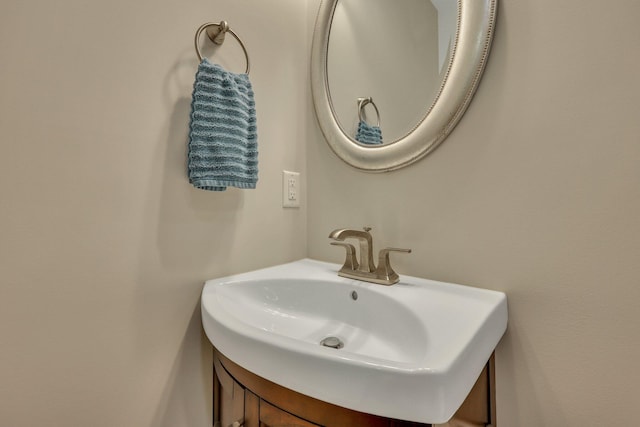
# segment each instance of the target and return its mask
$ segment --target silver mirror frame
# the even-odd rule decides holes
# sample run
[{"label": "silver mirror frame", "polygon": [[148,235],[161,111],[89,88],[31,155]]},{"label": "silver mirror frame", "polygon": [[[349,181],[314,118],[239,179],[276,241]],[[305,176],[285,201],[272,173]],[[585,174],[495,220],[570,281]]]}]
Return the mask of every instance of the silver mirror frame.
[{"label": "silver mirror frame", "polygon": [[469,104],[478,85],[487,60],[493,37],[497,6],[497,0],[458,0],[458,21],[455,45],[450,63],[438,93],[421,122],[407,135],[392,143],[375,147],[361,145],[347,135],[338,124],[332,105],[328,84],[327,69],[327,53],[332,19],[338,0],[321,0],[313,36],[311,55],[311,83],[313,100],[319,124],[327,142],[336,155],[350,165],[358,169],[371,172],[385,172],[408,166],[430,153],[441,143],[457,124]]}]

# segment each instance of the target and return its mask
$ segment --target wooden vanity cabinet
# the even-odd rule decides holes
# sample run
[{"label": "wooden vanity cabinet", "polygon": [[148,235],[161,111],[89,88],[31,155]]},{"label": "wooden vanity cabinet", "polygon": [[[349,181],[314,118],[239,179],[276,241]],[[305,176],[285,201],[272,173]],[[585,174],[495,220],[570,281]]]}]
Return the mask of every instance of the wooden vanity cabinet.
[{"label": "wooden vanity cabinet", "polygon": [[327,403],[301,394],[259,377],[236,364],[214,349],[214,427],[346,427],[355,426],[378,427],[484,427],[488,426],[496,427],[494,418],[495,410],[493,395],[493,356],[460,409],[449,423],[439,426],[387,418],[355,411]]}]

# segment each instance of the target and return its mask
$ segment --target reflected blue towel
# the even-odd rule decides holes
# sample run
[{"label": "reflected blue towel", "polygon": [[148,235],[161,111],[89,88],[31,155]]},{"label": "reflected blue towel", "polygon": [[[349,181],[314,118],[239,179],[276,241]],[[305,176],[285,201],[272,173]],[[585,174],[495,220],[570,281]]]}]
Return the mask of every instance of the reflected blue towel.
[{"label": "reflected blue towel", "polygon": [[248,189],[255,188],[258,177],[258,160],[256,116],[253,90],[247,74],[236,74],[225,70],[218,65],[210,62],[205,57],[199,65],[194,84],[190,122],[188,164],[189,180],[196,188],[213,191],[224,191],[229,186]]},{"label": "reflected blue towel", "polygon": [[359,121],[358,127],[355,139],[359,142],[363,144],[374,145],[383,144],[382,135],[380,127],[376,126],[372,126],[363,121]]}]

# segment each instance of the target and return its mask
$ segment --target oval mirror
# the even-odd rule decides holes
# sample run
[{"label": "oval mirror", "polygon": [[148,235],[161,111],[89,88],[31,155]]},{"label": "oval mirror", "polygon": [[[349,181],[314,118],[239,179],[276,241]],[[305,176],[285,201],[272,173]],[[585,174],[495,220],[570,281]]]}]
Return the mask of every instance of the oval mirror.
[{"label": "oval mirror", "polygon": [[345,162],[359,169],[375,172],[389,171],[411,164],[428,154],[442,142],[461,118],[479,82],[490,48],[495,20],[496,0],[405,0],[398,2],[387,0],[321,0],[313,38],[311,65],[312,91],[316,113],[323,133],[332,150]]}]

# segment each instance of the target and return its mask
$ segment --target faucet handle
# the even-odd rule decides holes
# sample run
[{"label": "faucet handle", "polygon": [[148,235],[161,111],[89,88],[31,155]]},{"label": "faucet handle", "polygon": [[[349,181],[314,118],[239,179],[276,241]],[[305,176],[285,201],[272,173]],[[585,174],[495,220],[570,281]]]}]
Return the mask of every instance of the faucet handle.
[{"label": "faucet handle", "polygon": [[355,247],[351,244],[342,242],[332,242],[329,244],[336,246],[343,246],[346,250],[346,258],[343,266],[341,270],[351,270],[356,271],[359,267],[356,255],[356,251]]},{"label": "faucet handle", "polygon": [[381,279],[383,279],[390,285],[398,282],[399,278],[398,274],[393,270],[390,264],[390,260],[389,256],[390,252],[394,252],[411,253],[411,249],[395,248],[385,248],[379,251],[379,257],[378,266],[376,270],[376,276]]}]

